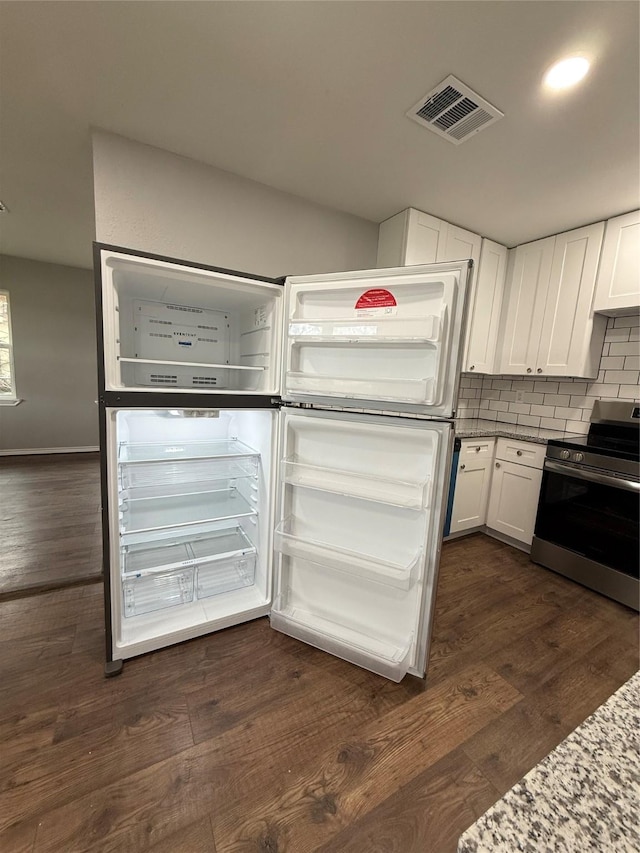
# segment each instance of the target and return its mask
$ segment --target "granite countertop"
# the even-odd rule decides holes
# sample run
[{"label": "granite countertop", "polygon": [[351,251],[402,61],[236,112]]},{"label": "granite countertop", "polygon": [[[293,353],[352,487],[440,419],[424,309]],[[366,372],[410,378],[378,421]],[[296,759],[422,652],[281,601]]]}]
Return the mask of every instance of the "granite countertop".
[{"label": "granite countertop", "polygon": [[581,853],[594,850],[598,853],[636,853],[640,848],[640,742],[638,738],[640,727],[640,672],[635,675],[460,837],[457,853]]},{"label": "granite countertop", "polygon": [[483,419],[460,418],[455,420],[455,436],[461,438],[498,437],[512,438],[542,444],[546,444],[550,439],[563,438],[569,439],[579,437],[577,434],[559,430],[554,430]]}]

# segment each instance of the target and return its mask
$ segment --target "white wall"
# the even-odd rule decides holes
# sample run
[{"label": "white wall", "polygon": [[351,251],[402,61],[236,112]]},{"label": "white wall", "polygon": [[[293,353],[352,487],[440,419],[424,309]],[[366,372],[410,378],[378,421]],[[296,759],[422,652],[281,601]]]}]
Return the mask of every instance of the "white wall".
[{"label": "white wall", "polygon": [[9,256],[0,256],[0,278],[3,289],[9,291],[14,348],[14,359],[17,394],[24,401],[16,407],[0,406],[0,452],[67,448],[96,447],[98,443],[97,370],[93,276],[92,271]]},{"label": "white wall", "polygon": [[325,207],[193,160],[102,131],[94,131],[93,138],[96,237],[97,241],[149,252],[269,276],[326,272],[375,267],[378,224]]}]

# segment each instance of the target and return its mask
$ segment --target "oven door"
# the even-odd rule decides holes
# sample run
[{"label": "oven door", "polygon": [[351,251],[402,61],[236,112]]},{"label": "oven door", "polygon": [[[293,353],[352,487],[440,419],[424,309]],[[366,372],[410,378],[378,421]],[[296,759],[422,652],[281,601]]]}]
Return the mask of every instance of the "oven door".
[{"label": "oven door", "polygon": [[575,554],[638,579],[638,562],[640,482],[601,471],[545,459],[535,532],[535,537],[570,551]]}]

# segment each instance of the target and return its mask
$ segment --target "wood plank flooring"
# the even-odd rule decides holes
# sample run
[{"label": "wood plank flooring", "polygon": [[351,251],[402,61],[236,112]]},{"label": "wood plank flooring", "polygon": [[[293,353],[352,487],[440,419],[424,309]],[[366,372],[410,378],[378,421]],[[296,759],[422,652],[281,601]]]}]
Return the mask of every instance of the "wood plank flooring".
[{"label": "wood plank flooring", "polygon": [[637,614],[530,563],[525,555],[479,534],[444,545],[428,682],[407,678],[398,686],[272,631],[264,618],[127,662],[120,677],[104,680],[101,583],[0,602],[0,742],[0,850],[10,853],[410,853],[453,853],[459,834],[638,669]]},{"label": "wood plank flooring", "polygon": [[101,561],[99,458],[97,453],[65,454],[0,457],[0,529],[2,533],[2,547],[0,555],[0,598],[34,593],[63,586],[100,580],[102,568]]}]

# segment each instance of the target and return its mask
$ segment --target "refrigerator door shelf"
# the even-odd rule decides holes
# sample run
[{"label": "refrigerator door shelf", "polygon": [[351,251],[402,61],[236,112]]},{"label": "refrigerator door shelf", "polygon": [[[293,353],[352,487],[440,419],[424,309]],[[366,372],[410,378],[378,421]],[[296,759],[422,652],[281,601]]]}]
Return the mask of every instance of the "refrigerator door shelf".
[{"label": "refrigerator door shelf", "polygon": [[255,554],[256,550],[240,526],[202,535],[176,538],[121,546],[121,564],[123,568],[123,577],[144,575],[206,563],[210,564],[229,561]]},{"label": "refrigerator door shelf", "polygon": [[357,498],[418,510],[425,509],[429,506],[429,490],[430,482],[428,478],[419,482],[411,482],[381,478],[354,472],[339,470],[308,464],[292,459],[284,459],[281,464],[283,481],[289,485],[320,490]]},{"label": "refrigerator door shelf", "polygon": [[171,528],[177,528],[211,522],[256,515],[258,510],[234,488],[216,491],[200,492],[182,495],[123,500],[121,506],[121,531],[122,535],[155,531]]},{"label": "refrigerator door shelf", "polygon": [[194,568],[187,568],[181,570],[132,578],[124,578],[123,583],[123,604],[124,616],[128,618],[193,602],[194,592]]},{"label": "refrigerator door shelf", "polygon": [[435,344],[440,342],[443,326],[444,312],[443,315],[432,315],[408,318],[386,317],[373,318],[361,317],[349,317],[326,320],[290,321],[288,329],[288,336],[291,341],[303,340],[324,341],[348,340],[356,343],[367,342],[385,343],[406,342],[426,344]]},{"label": "refrigerator door shelf", "polygon": [[287,604],[286,593],[276,600],[270,616],[272,627],[306,643],[387,678],[395,682],[400,682],[409,669],[413,636],[407,645],[398,646],[393,643],[362,633],[357,629],[338,624],[321,616]]},{"label": "refrigerator door shelf", "polygon": [[123,463],[162,462],[180,460],[189,460],[218,459],[244,457],[254,457],[254,465],[258,464],[259,454],[255,450],[237,439],[230,440],[216,440],[208,441],[132,443],[121,442],[119,447],[118,462]]},{"label": "refrigerator door shelf", "polygon": [[411,589],[422,566],[422,550],[415,554],[407,564],[394,563],[369,554],[354,551],[299,536],[295,531],[295,520],[291,517],[281,522],[276,529],[274,545],[275,550],[290,557],[299,558],[314,564],[319,569],[333,569],[355,577],[361,577],[367,580],[404,590]]},{"label": "refrigerator door shelf", "polygon": [[384,399],[392,402],[436,405],[434,380],[430,378],[414,379],[378,379],[350,378],[325,375],[316,375],[299,372],[287,372],[286,377],[286,384],[288,391],[300,395],[320,396],[343,399],[366,400]]}]

